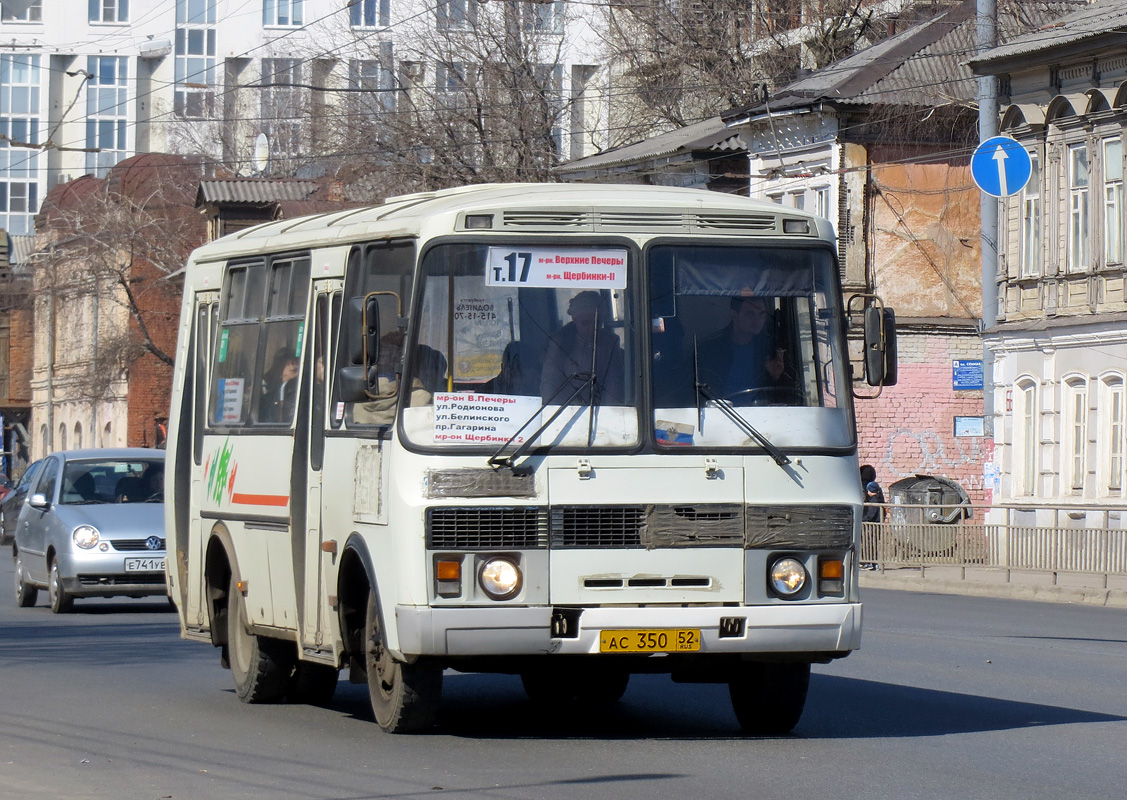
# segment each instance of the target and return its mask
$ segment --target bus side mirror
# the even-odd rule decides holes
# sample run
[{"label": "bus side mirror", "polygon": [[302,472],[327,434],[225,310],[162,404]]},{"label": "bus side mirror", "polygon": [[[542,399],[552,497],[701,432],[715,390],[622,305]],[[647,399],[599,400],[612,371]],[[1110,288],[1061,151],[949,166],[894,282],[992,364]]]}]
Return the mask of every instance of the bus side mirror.
[{"label": "bus side mirror", "polygon": [[374,366],[379,359],[380,333],[380,316],[377,295],[370,294],[365,297],[354,297],[349,300],[347,317],[349,362],[353,365]]},{"label": "bus side mirror", "polygon": [[369,400],[368,369],[361,365],[340,367],[337,374],[338,399],[343,402],[363,402]]},{"label": "bus side mirror", "polygon": [[864,314],[864,357],[866,382],[871,386],[892,386],[897,384],[897,359],[895,313],[892,309],[874,305],[866,307]]}]

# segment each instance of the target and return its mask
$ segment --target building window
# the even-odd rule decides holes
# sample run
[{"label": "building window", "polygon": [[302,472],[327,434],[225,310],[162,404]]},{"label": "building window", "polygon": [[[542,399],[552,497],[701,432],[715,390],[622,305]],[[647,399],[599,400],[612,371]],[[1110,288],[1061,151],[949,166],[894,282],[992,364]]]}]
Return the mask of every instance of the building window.
[{"label": "building window", "polygon": [[772,194],[767,196],[767,199],[771,202],[779,205],[783,204],[783,194]]},{"label": "building window", "polygon": [[271,143],[272,156],[292,156],[297,154],[300,148],[302,123],[306,106],[304,90],[298,85],[302,83],[302,59],[262,59],[262,83],[264,87],[261,94],[261,124]]},{"label": "building window", "polygon": [[176,86],[174,108],[176,115],[185,118],[210,118],[214,116],[216,84],[216,0],[177,0],[177,20],[175,54],[175,80]]},{"label": "building window", "polygon": [[1064,380],[1063,388],[1062,455],[1064,471],[1064,485],[1069,493],[1078,494],[1083,492],[1086,469],[1087,411],[1087,384],[1085,378],[1078,377]]},{"label": "building window", "polygon": [[1041,275],[1042,261],[1042,242],[1041,237],[1042,223],[1041,182],[1039,159],[1033,155],[1031,159],[1031,173],[1022,195],[1021,250],[1021,273],[1023,277],[1034,277]]},{"label": "building window", "polygon": [[76,422],[74,426],[74,447],[77,449],[82,448],[83,444],[82,439],[82,428],[80,423]]},{"label": "building window", "polygon": [[1124,197],[1123,174],[1123,146],[1121,137],[1105,140],[1103,144],[1104,164],[1104,248],[1105,264],[1118,263],[1123,262],[1123,201]]},{"label": "building window", "polygon": [[805,210],[805,192],[801,190],[799,191],[788,193],[788,201],[787,205],[797,210]]},{"label": "building window", "polygon": [[88,149],[98,148],[99,152],[86,152],[86,171],[99,177],[104,177],[107,171],[127,156],[128,107],[127,102],[128,72],[128,61],[127,57],[101,56],[90,56],[87,62],[86,145]]},{"label": "building window", "polygon": [[436,9],[436,26],[441,29],[454,28],[464,28],[472,26],[476,20],[476,0],[439,0]]},{"label": "building window", "polygon": [[89,21],[93,23],[124,23],[129,21],[129,0],[89,0]]},{"label": "building window", "polygon": [[379,60],[354,60],[350,62],[350,87],[362,91],[354,95],[354,104],[355,112],[371,118],[378,117],[381,113],[394,110],[396,101],[393,53],[393,43],[389,41],[379,43],[380,55]]},{"label": "building window", "polygon": [[38,144],[42,134],[40,127],[41,76],[39,55],[0,55],[0,133],[3,137],[0,141],[0,225],[10,234],[28,235],[34,232],[33,216],[38,210],[40,181],[39,168],[41,155],[39,148],[13,145]]},{"label": "building window", "polygon": [[294,27],[303,25],[303,0],[263,0],[263,26],[277,26]]},{"label": "building window", "polygon": [[390,23],[390,0],[352,0],[350,7],[350,23],[352,27],[387,27]]},{"label": "building window", "polygon": [[563,28],[563,11],[564,5],[562,0],[551,0],[547,2],[525,2],[521,3],[523,27],[527,30],[548,33],[561,33]]},{"label": "building window", "polygon": [[1127,449],[1127,426],[1125,420],[1127,413],[1124,379],[1122,375],[1106,376],[1100,381],[1098,403],[1098,441],[1099,459],[1097,468],[1099,484],[1104,495],[1122,495],[1125,466],[1124,454]]},{"label": "building window", "polygon": [[33,0],[23,12],[12,12],[5,10],[0,15],[0,21],[7,22],[42,22],[42,0]]},{"label": "building window", "polygon": [[1089,267],[1090,253],[1088,220],[1089,210],[1088,202],[1089,182],[1087,158],[1087,150],[1085,145],[1075,145],[1069,148],[1068,169],[1070,214],[1068,234],[1068,269],[1075,272]]},{"label": "building window", "polygon": [[1013,463],[1014,496],[1033,497],[1036,490],[1037,466],[1037,410],[1036,383],[1029,378],[1016,383],[1014,394]]},{"label": "building window", "polygon": [[828,186],[823,187],[817,187],[813,190],[814,200],[814,205],[813,212],[819,216],[828,219],[830,218],[830,190]]},{"label": "building window", "polygon": [[67,429],[65,423],[60,423],[59,428],[59,450],[67,450]]}]

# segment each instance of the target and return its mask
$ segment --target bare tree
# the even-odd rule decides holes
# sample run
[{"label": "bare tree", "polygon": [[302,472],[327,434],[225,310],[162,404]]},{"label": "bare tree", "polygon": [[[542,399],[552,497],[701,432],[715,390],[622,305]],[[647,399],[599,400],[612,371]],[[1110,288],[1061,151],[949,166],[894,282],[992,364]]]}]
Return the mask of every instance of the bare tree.
[{"label": "bare tree", "polygon": [[150,357],[171,368],[179,308],[179,288],[171,277],[181,268],[192,248],[202,243],[204,223],[191,202],[200,178],[199,162],[172,157],[141,156],[161,159],[161,163],[129,169],[119,164],[105,181],[89,177],[46,202],[39,223],[38,251],[35,257],[35,293],[52,331],[53,349],[46,357],[68,363],[69,399],[97,402],[107,399],[140,359]]}]

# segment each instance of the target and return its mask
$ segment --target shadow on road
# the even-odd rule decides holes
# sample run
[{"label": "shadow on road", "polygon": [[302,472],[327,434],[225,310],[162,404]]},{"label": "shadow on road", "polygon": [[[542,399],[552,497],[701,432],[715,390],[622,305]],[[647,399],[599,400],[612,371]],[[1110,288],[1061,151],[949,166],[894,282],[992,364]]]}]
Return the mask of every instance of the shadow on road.
[{"label": "shadow on road", "polygon": [[[528,701],[516,676],[447,674],[444,684],[442,713],[434,733],[469,738],[699,739],[743,738],[732,711],[726,685],[677,685],[666,676],[634,676],[622,702],[608,706],[587,706],[569,703],[551,709]],[[1062,707],[826,675],[814,674],[805,713],[792,736],[807,739],[854,739],[920,737],[1086,723],[1124,721],[1127,717]],[[372,720],[366,687],[342,683],[332,707],[357,718]]]}]

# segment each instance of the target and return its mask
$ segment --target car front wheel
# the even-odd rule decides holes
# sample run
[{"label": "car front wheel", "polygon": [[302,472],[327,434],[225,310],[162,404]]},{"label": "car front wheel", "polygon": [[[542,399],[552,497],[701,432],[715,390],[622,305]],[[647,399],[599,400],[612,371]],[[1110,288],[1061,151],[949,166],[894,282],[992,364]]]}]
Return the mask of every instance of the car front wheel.
[{"label": "car front wheel", "polygon": [[74,599],[63,587],[57,560],[53,559],[51,563],[48,584],[48,591],[50,608],[52,612],[58,614],[71,612],[73,605]]},{"label": "car front wheel", "polygon": [[25,580],[24,572],[22,562],[17,554],[15,568],[15,588],[16,600],[18,607],[24,608],[34,606],[38,598],[38,589]]}]

